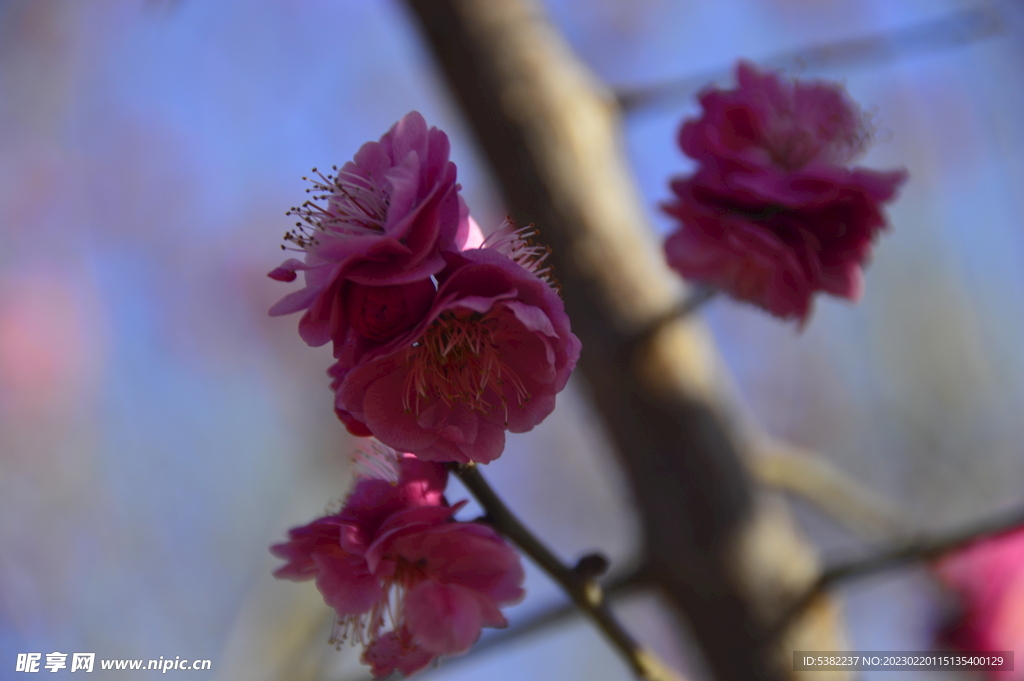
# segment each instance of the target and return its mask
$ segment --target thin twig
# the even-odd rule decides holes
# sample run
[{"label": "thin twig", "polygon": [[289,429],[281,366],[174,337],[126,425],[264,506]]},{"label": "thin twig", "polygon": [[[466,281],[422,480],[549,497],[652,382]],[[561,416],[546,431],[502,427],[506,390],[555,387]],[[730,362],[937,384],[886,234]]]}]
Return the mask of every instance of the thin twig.
[{"label": "thin twig", "polygon": [[717,288],[706,285],[695,285],[689,294],[677,308],[673,312],[672,319],[682,319],[696,312],[717,295],[719,291]]},{"label": "thin twig", "polygon": [[[847,69],[888,62],[897,59],[949,49],[995,36],[1004,30],[1004,19],[995,7],[976,7],[910,26],[826,44],[806,47],[761,58],[757,61],[764,66],[800,71],[820,71],[826,69]],[[689,98],[708,83],[726,77],[726,73],[722,71],[704,73],[617,92],[620,105],[626,113],[668,105],[673,106]]]},{"label": "thin twig", "polygon": [[899,510],[864,486],[827,459],[821,454],[763,437],[756,446],[760,454],[751,458],[751,466],[756,478],[764,484],[796,494],[862,538],[875,541],[879,540],[893,542],[906,538],[909,534],[907,524]]},{"label": "thin twig", "polygon": [[802,596],[798,597],[772,630],[772,637],[781,634],[796,617],[813,603],[823,592],[842,581],[917,562],[931,560],[976,542],[994,537],[1024,526],[1024,508],[1017,508],[1011,512],[979,522],[967,528],[933,537],[927,537],[899,544],[867,557],[834,566],[825,570],[811,587]]},{"label": "thin twig", "polygon": [[454,471],[488,514],[487,520],[501,533],[511,540],[542,569],[562,587],[580,609],[590,617],[615,648],[619,650],[638,678],[654,681],[681,681],[681,677],[669,669],[650,652],[643,649],[622,626],[607,607],[601,588],[595,579],[585,579],[578,573],[566,565],[532,534],[510,510],[485,480],[475,465],[471,463],[464,466],[455,467]]},{"label": "thin twig", "polygon": [[686,297],[677,305],[658,317],[648,324],[640,336],[649,337],[665,326],[679,319],[683,319],[695,313],[719,294],[719,289],[706,285],[698,284],[692,286]]},{"label": "thin twig", "polygon": [[[573,603],[564,603],[530,616],[506,629],[492,630],[480,640],[464,655],[444,659],[443,663],[418,673],[418,678],[429,678],[436,671],[447,673],[454,667],[476,659],[487,651],[514,641],[526,636],[543,632],[554,626],[565,622],[578,615],[578,611]],[[644,572],[642,568],[616,578],[604,586],[604,591],[609,600],[613,597],[624,597],[641,590],[645,582]],[[373,681],[371,675],[364,673],[355,676],[343,677],[341,681]]]},{"label": "thin twig", "polygon": [[[496,647],[501,646],[529,635],[539,633],[579,615],[576,607],[569,602],[534,615],[523,621],[514,624],[511,628],[493,631],[476,643],[465,656],[447,659],[442,669],[448,670],[453,666]],[[632,591],[639,590],[642,585],[637,581],[640,573],[635,572],[614,580],[603,587],[604,593],[609,598],[627,595]]]}]

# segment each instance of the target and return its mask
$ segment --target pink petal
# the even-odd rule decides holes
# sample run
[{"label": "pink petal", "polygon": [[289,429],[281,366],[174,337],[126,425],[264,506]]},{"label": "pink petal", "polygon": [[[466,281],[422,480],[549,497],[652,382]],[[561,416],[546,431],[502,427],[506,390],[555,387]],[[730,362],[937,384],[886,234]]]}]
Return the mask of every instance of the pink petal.
[{"label": "pink petal", "polygon": [[344,552],[339,549],[335,554],[314,554],[314,561],[317,567],[316,585],[328,605],[335,609],[339,616],[357,615],[368,611],[385,596],[377,579],[364,566],[358,567],[346,560]]},{"label": "pink petal", "polygon": [[430,653],[411,642],[408,632],[399,633],[393,632],[387,632],[366,648],[361,659],[363,663],[370,666],[373,678],[378,679],[388,677],[397,670],[407,677],[425,668],[434,661],[436,655]]},{"label": "pink petal", "polygon": [[426,580],[415,587],[407,594],[405,603],[406,625],[415,642],[422,648],[435,654],[460,654],[466,652],[480,636],[483,616],[478,597],[470,590],[457,585],[440,583],[433,580]]}]

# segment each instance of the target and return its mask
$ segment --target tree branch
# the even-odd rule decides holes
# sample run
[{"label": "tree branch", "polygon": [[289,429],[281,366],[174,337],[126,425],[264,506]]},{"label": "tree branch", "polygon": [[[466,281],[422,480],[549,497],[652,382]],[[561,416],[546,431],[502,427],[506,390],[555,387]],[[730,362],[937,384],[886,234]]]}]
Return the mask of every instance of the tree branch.
[{"label": "tree branch", "polygon": [[686,297],[679,303],[654,319],[641,335],[646,336],[654,335],[665,326],[684,319],[694,314],[717,296],[721,292],[712,286],[702,285],[696,285],[691,287]]},{"label": "tree branch", "polygon": [[[720,397],[716,358],[705,331],[691,320],[674,320],[649,329],[676,306],[682,287],[667,266],[646,218],[622,152],[618,112],[613,98],[586,72],[546,21],[536,0],[406,0],[493,170],[513,219],[521,224],[535,223],[544,241],[554,249],[550,261],[560,281],[567,310],[584,349],[576,372],[584,377],[614,444],[642,519],[646,557],[652,579],[686,620],[711,672],[720,681],[778,681],[793,677],[791,656],[782,649],[764,650],[766,627],[776,621],[780,608],[814,581],[817,567],[813,553],[797,535],[780,505],[765,505],[752,483],[737,439]],[[820,620],[793,627],[789,634],[806,649],[837,649],[835,616],[823,614]]]},{"label": "tree branch", "polygon": [[899,511],[838,468],[820,454],[777,442],[764,437],[756,448],[761,451],[752,461],[754,474],[760,482],[798,495],[864,539],[893,541],[908,536],[907,525]]},{"label": "tree branch", "polygon": [[870,556],[834,566],[825,570],[810,589],[798,598],[780,620],[774,630],[774,634],[783,631],[793,619],[810,606],[827,590],[841,582],[917,562],[932,560],[945,554],[982,540],[989,539],[1024,526],[1024,508],[1018,508],[1009,513],[987,519],[962,529],[932,537],[925,537],[892,546]]},{"label": "tree branch", "polygon": [[[509,628],[498,630],[492,630],[472,647],[465,655],[445,659],[444,664],[418,673],[419,678],[428,678],[437,671],[443,673],[452,668],[472,660],[490,650],[527,636],[539,633],[547,629],[568,621],[580,613],[572,602],[556,606],[517,622]],[[604,596],[609,600],[643,590],[644,585],[643,568],[613,579],[603,586]],[[342,681],[373,681],[369,673],[342,679]],[[318,644],[322,644],[322,640],[317,639]]]},{"label": "tree branch", "polygon": [[580,610],[590,617],[611,643],[626,660],[638,678],[654,681],[682,681],[682,677],[673,672],[654,655],[640,646],[622,626],[607,607],[601,587],[594,578],[586,579],[578,572],[566,566],[538,539],[526,528],[497,495],[483,477],[475,464],[469,464],[452,468],[488,514],[487,521],[512,541],[563,588]]},{"label": "tree branch", "polygon": [[[1004,19],[994,6],[984,6],[958,11],[940,18],[893,30],[789,51],[758,59],[758,63],[764,66],[802,71],[817,71],[828,69],[860,67],[892,61],[896,59],[945,50],[996,36],[1004,31]],[[690,98],[708,83],[728,76],[727,71],[717,71],[624,90],[617,93],[621,107],[627,112],[667,106],[676,106]]]}]

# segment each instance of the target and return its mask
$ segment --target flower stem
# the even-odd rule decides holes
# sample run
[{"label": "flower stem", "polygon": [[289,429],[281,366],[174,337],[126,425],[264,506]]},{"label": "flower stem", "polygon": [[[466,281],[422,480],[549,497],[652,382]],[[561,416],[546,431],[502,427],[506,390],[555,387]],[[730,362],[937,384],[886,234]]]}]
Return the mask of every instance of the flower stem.
[{"label": "flower stem", "polygon": [[641,333],[639,337],[651,337],[658,331],[672,322],[690,317],[718,295],[719,289],[705,285],[695,285],[690,288],[685,298],[675,306],[656,317],[653,321],[649,322]]},{"label": "flower stem", "polygon": [[684,318],[696,312],[717,295],[720,290],[712,286],[702,285],[696,285],[691,288],[690,292],[674,312],[674,318]]},{"label": "flower stem", "polygon": [[622,626],[608,608],[600,587],[595,579],[586,579],[574,570],[567,566],[530,532],[510,510],[485,480],[474,463],[453,467],[454,471],[487,513],[489,522],[502,534],[513,542],[564,589],[578,607],[590,617],[611,643],[624,657],[638,678],[650,681],[681,681],[681,677],[669,669],[652,653],[643,649]]}]

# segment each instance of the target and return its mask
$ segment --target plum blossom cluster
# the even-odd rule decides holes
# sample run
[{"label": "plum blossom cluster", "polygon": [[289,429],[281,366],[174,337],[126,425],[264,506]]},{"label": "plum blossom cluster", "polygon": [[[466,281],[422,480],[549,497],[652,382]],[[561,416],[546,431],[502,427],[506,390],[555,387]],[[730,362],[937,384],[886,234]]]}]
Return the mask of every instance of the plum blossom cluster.
[{"label": "plum blossom cluster", "polygon": [[324,600],[337,613],[332,643],[355,642],[364,645],[363,660],[378,679],[397,670],[408,676],[429,665],[440,656],[464,654],[479,637],[482,627],[503,627],[507,623],[499,608],[521,600],[524,574],[517,553],[490,527],[479,523],[454,521],[453,516],[465,502],[449,505],[443,494],[448,476],[443,464],[424,462],[411,455],[389,452],[394,471],[393,479],[364,478],[358,481],[341,510],[289,531],[289,540],[270,549],[287,563],[275,572],[276,577],[298,581],[313,579]]},{"label": "plum blossom cluster", "polygon": [[300,336],[311,345],[333,344],[336,362],[329,371],[336,396],[336,414],[354,435],[374,437],[394,448],[430,461],[491,462],[503,452],[506,432],[528,432],[554,409],[556,394],[564,388],[581,349],[543,263],[546,253],[529,242],[530,233],[507,224],[485,241],[460,196],[446,135],[414,112],[405,116],[378,141],[364,144],[353,160],[331,174],[315,176],[311,200],[291,211],[300,219],[285,238],[305,259],[290,258],[268,275],[276,280],[293,281],[301,270],[306,285],[274,305],[271,316],[305,310],[299,325]]},{"label": "plum blossom cluster", "polygon": [[690,176],[675,178],[670,185],[675,197],[662,208],[679,222],[679,227],[665,242],[668,264],[685,278],[717,287],[738,299],[758,305],[777,316],[806,322],[817,290],[856,301],[863,293],[863,267],[870,255],[873,241],[886,222],[881,205],[892,199],[907,176],[903,170],[883,172],[848,166],[866,147],[871,134],[865,117],[837,83],[786,81],[774,72],[761,73],[749,63],[739,62],[736,71],[738,86],[730,91],[712,87],[701,94],[702,116],[685,122],[677,138],[682,151],[697,161],[697,170]]},{"label": "plum blossom cluster", "polygon": [[550,415],[581,351],[545,262],[547,252],[531,243],[532,232],[506,223],[485,240],[461,197],[446,135],[412,111],[377,141],[363,145],[352,160],[327,175],[314,171],[310,200],[289,212],[299,219],[285,237],[289,249],[303,257],[287,259],[268,276],[288,283],[303,275],[305,286],[282,299],[269,311],[273,316],[302,311],[299,334],[311,346],[331,344],[335,362],[328,371],[335,396],[335,413],[353,435],[377,438],[376,454],[355,459],[357,473],[364,473],[340,511],[291,530],[288,541],[271,548],[286,564],[274,574],[292,580],[314,579],[325,601],[337,614],[334,642],[351,641],[364,645],[363,660],[378,678],[397,670],[409,676],[441,656],[463,654],[478,638],[482,628],[506,625],[500,607],[521,599],[523,574],[517,553],[489,526],[453,520],[461,504],[449,505],[443,494],[447,477],[446,463],[488,463],[503,453],[506,431],[526,432]]}]

